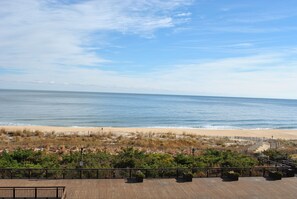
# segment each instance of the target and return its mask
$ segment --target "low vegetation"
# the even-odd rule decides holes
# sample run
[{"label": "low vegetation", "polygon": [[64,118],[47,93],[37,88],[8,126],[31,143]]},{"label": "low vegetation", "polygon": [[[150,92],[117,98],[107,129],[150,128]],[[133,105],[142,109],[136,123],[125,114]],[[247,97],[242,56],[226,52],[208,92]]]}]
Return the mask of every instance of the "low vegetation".
[{"label": "low vegetation", "polygon": [[163,153],[149,153],[130,147],[121,149],[116,155],[105,151],[91,152],[83,152],[82,157],[80,152],[72,152],[68,154],[64,154],[48,153],[40,151],[34,151],[30,149],[18,149],[11,152],[3,151],[0,157],[0,168],[76,168],[80,168],[79,162],[83,160],[83,168],[152,168],[193,167],[216,167],[220,166],[237,167],[251,167],[259,164],[255,158],[243,155],[237,152],[233,152],[229,150],[225,151],[222,151],[210,149],[206,150],[200,155],[175,154],[175,155]]},{"label": "low vegetation", "polygon": [[19,148],[26,149],[31,149],[35,151],[44,151],[50,153],[66,154],[79,151],[81,147],[85,148],[87,151],[92,152],[106,151],[110,153],[117,153],[123,147],[132,146],[137,149],[150,152],[176,154],[180,153],[187,154],[192,154],[191,148],[197,149],[195,153],[199,153],[208,148],[219,150],[230,150],[240,152],[247,151],[248,147],[254,144],[252,141],[246,140],[231,139],[226,137],[214,137],[200,136],[186,133],[180,134],[175,134],[170,132],[158,133],[149,132],[151,133],[134,132],[118,134],[110,132],[105,132],[101,131],[97,132],[89,132],[86,134],[78,133],[64,133],[33,131],[27,130],[9,131],[4,129],[0,129],[0,152],[4,150],[13,151]]}]

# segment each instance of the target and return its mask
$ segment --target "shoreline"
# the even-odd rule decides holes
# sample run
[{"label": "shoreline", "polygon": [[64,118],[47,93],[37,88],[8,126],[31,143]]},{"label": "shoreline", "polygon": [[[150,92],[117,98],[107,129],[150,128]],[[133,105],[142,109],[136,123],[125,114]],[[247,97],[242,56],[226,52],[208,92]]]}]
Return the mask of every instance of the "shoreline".
[{"label": "shoreline", "polygon": [[0,126],[0,129],[4,129],[8,131],[20,131],[24,130],[35,131],[40,131],[45,133],[49,133],[54,132],[58,134],[72,134],[87,135],[90,133],[111,133],[119,135],[125,135],[129,133],[150,133],[163,134],[167,133],[180,134],[191,134],[203,136],[208,136],[231,137],[248,137],[269,138],[291,140],[297,140],[297,129],[292,130],[292,129],[256,129],[234,129],[230,130],[224,129],[206,129],[184,128],[153,128],[131,127],[70,127],[48,126]]}]

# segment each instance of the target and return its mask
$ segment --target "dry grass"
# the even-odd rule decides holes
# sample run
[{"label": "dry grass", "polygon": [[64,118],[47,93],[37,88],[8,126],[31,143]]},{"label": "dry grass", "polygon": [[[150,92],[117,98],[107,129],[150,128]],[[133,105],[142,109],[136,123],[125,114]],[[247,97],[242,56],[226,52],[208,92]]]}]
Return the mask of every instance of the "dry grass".
[{"label": "dry grass", "polygon": [[111,132],[90,132],[86,135],[82,135],[77,133],[54,133],[56,132],[47,133],[36,131],[30,131],[25,129],[22,131],[7,131],[4,129],[0,129],[0,150],[13,150],[17,148],[22,148],[38,150],[43,150],[49,152],[67,153],[71,151],[78,151],[80,147],[84,147],[91,151],[105,150],[113,152],[123,147],[130,146],[148,151],[155,152],[177,153],[182,151],[191,152],[190,148],[203,149],[209,148],[222,149],[227,149],[239,151],[243,151],[247,149],[247,147],[254,143],[251,142],[242,142],[235,140],[231,140],[224,137],[209,137],[183,133],[184,134],[175,134],[171,132],[166,132],[159,134],[150,132],[145,134],[141,132],[121,134],[115,134]]}]

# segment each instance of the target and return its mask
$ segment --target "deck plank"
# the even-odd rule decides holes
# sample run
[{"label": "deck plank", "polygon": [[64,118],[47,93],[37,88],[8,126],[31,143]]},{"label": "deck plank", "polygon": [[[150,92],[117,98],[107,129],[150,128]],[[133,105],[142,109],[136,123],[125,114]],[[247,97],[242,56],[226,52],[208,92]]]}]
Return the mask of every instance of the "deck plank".
[{"label": "deck plank", "polygon": [[193,182],[182,183],[178,183],[173,179],[145,179],[144,183],[126,183],[124,179],[75,180],[18,180],[14,179],[8,180],[0,180],[0,186],[66,186],[67,194],[68,198],[75,199],[93,199],[110,198],[114,199],[137,198],[151,199],[156,198],[172,199],[187,198],[203,198],[207,199],[228,198],[259,198],[264,199],[283,198],[294,199],[297,194],[297,178],[285,178],[279,181],[268,181],[260,177],[247,177],[245,178],[240,178],[240,180],[236,182],[224,182],[219,178],[205,178],[193,179]]}]

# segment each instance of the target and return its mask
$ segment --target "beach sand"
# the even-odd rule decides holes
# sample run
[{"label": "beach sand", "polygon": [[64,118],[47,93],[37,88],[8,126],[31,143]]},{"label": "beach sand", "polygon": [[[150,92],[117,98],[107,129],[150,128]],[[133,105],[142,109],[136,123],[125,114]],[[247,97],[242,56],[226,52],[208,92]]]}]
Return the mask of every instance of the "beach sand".
[{"label": "beach sand", "polygon": [[90,133],[108,133],[119,134],[124,135],[130,133],[165,133],[184,134],[182,133],[190,134],[206,136],[221,136],[236,137],[234,136],[247,137],[271,138],[278,139],[297,139],[297,130],[274,130],[266,129],[252,130],[248,129],[242,130],[221,130],[199,129],[175,128],[130,128],[108,127],[66,127],[44,126],[0,126],[0,129],[4,129],[8,131],[27,130],[34,131],[38,130],[43,132],[48,133],[54,132],[58,134],[62,133],[65,134],[73,134],[78,133],[76,134],[86,135]]}]

